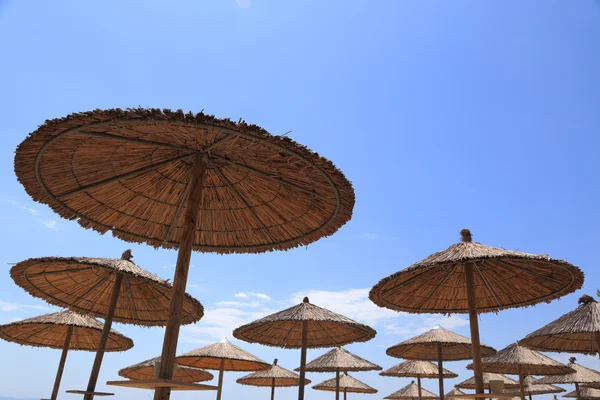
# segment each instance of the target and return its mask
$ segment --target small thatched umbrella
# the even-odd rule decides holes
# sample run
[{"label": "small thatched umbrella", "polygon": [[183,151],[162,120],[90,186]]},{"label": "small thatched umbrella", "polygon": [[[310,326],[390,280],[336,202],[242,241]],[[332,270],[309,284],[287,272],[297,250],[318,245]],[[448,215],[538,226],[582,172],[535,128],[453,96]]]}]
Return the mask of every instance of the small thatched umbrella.
[{"label": "small thatched umbrella", "polygon": [[[422,334],[404,341],[387,349],[386,354],[393,357],[411,360],[420,360],[437,361],[439,386],[440,400],[444,400],[443,365],[443,361],[454,361],[472,359],[472,349],[471,340],[466,337],[447,330],[438,325],[432,329]],[[494,354],[496,350],[482,343],[481,348],[481,353],[484,357]]]},{"label": "small thatched umbrella", "polygon": [[[490,381],[503,381],[505,389],[509,388],[516,389],[520,388],[519,382],[516,381],[504,375],[495,373],[483,372],[483,380],[485,385],[488,385]],[[476,386],[474,377],[470,377],[470,378],[454,386],[458,388],[465,389],[474,390]]]},{"label": "small thatched umbrella", "polygon": [[224,339],[222,341],[197,349],[191,351],[176,357],[177,364],[187,366],[206,369],[219,370],[217,400],[221,400],[223,377],[224,371],[251,371],[264,370],[269,368],[270,364],[253,355]]},{"label": "small thatched umbrella", "polygon": [[480,394],[484,393],[481,363],[481,351],[477,313],[494,312],[505,309],[533,305],[540,302],[548,302],[577,290],[582,286],[584,277],[580,269],[564,261],[550,258],[546,255],[537,255],[487,246],[473,241],[470,230],[462,229],[460,242],[441,252],[436,253],[402,270],[383,279],[371,289],[369,297],[377,305],[395,310],[416,313],[469,313],[476,392]]},{"label": "small thatched umbrella", "polygon": [[[564,375],[574,372],[573,369],[558,362],[538,352],[519,345],[518,343],[514,343],[499,351],[493,355],[482,359],[482,364],[484,371],[489,372],[514,374],[519,376],[520,391],[522,400],[525,400],[524,378],[529,375]],[[474,364],[471,364],[466,367],[471,370]]]},{"label": "small thatched umbrella", "polygon": [[[98,348],[103,330],[103,325],[92,317],[66,310],[27,319],[3,325],[0,325],[0,338],[12,342],[35,347],[48,347],[58,349],[63,349],[59,364],[51,397],[50,400],[56,400],[67,356],[68,350],[77,350],[94,351]],[[125,351],[133,347],[133,341],[116,331],[111,329],[108,335],[109,340],[104,351]]]},{"label": "small thatched umbrella", "polygon": [[[254,372],[241,378],[237,379],[237,383],[244,385],[267,387],[271,387],[271,400],[274,400],[275,396],[275,387],[284,387],[299,386],[299,375],[282,367],[277,364],[279,360],[275,359],[271,368]],[[305,380],[305,384],[309,384],[311,380]]]},{"label": "small thatched umbrella", "polygon": [[[546,384],[539,384],[536,379],[531,376],[527,376],[524,380],[525,392],[529,397],[529,400],[532,400],[532,396],[535,395],[550,394],[561,393],[565,391],[565,389],[554,385]],[[520,395],[520,390],[510,389],[503,392],[506,394],[511,394]]]},{"label": "small thatched umbrella", "polygon": [[331,391],[336,391],[343,390],[344,396],[344,400],[347,400],[347,392],[355,393],[372,394],[377,393],[377,390],[349,375],[346,371],[339,379],[337,377],[320,383],[312,387],[314,390]]},{"label": "small thatched umbrella", "polygon": [[445,397],[450,400],[450,399],[454,399],[456,398],[452,397],[456,395],[461,396],[466,394],[456,387],[454,387],[451,391],[445,394]]},{"label": "small thatched umbrella", "polygon": [[271,346],[287,348],[301,348],[299,400],[304,400],[304,389],[306,358],[306,348],[317,348],[341,346],[354,342],[362,342],[370,340],[376,335],[376,331],[370,327],[359,323],[341,315],[320,307],[310,304],[308,297],[305,297],[302,303],[237,328],[233,333],[233,337],[252,343],[259,343]]},{"label": "small thatched umbrella", "polygon": [[[592,386],[600,384],[600,372],[583,366],[576,363],[576,357],[570,357],[568,367],[575,371],[575,372],[564,375],[546,376],[537,380],[537,384],[575,384],[576,392],[580,394],[580,384],[583,386]],[[578,399],[585,398],[581,394]]]},{"label": "small thatched umbrella", "polygon": [[[131,261],[132,255],[130,250],[126,250],[120,259],[73,257],[50,257],[29,259],[16,264],[10,271],[11,276],[17,285],[22,287],[33,296],[43,299],[51,304],[100,317],[105,319],[104,328],[97,347],[96,355],[86,391],[69,391],[69,393],[84,394],[84,400],[91,400],[95,392],[96,385],[110,330],[113,321],[144,326],[165,326],[169,317],[169,303],[173,288],[168,282],[141,268]],[[183,323],[193,323],[203,316],[203,307],[197,300],[185,294],[182,318]]]},{"label": "small thatched umbrella", "polygon": [[573,391],[566,394],[561,397],[585,399],[600,399],[600,390],[598,389],[587,387],[582,387],[584,386],[580,387],[579,391]]},{"label": "small thatched umbrella", "polygon": [[[421,378],[440,378],[439,367],[428,361],[410,360],[401,363],[381,372],[380,375],[384,376],[401,377],[413,377],[417,378],[419,394],[419,398],[421,399]],[[442,379],[459,377],[457,376],[459,375],[446,369],[442,369]]]},{"label": "small thatched umbrella", "polygon": [[424,389],[420,389],[412,380],[410,384],[395,392],[383,398],[385,399],[396,400],[417,400],[421,399],[428,400],[434,400],[439,398],[437,395]]},{"label": "small thatched umbrella", "polygon": [[[157,357],[141,362],[119,370],[118,375],[133,380],[151,380],[155,378],[155,369],[160,361],[160,357]],[[214,376],[209,372],[196,368],[184,366],[177,366],[173,379],[183,382],[200,382],[213,380]]]}]

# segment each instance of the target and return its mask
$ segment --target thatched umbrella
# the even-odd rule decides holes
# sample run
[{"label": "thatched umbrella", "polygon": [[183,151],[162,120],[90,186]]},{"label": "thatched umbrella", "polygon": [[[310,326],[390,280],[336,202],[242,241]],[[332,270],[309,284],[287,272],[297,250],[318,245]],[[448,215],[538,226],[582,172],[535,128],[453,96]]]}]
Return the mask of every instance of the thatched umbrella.
[{"label": "thatched umbrella", "polygon": [[[118,371],[118,375],[133,380],[151,380],[155,378],[155,370],[160,362],[160,357],[156,357],[130,366],[122,369]],[[200,382],[213,380],[214,376],[210,373],[198,368],[183,366],[177,366],[173,378],[178,381],[183,382]]]},{"label": "thatched umbrella", "polygon": [[304,400],[304,389],[306,358],[306,348],[317,348],[341,346],[354,342],[362,342],[370,340],[376,335],[376,331],[368,326],[361,324],[341,315],[309,303],[309,297],[305,297],[301,303],[297,305],[234,329],[233,336],[239,339],[252,343],[259,343],[271,346],[287,348],[301,348],[299,400]]},{"label": "thatched umbrella", "polygon": [[574,310],[562,316],[556,320],[537,330],[529,334],[523,339],[519,341],[520,344],[539,351],[580,353],[587,354],[600,354],[600,304],[592,297],[584,294],[579,300],[579,306]]},{"label": "thatched umbrella", "polygon": [[[306,364],[305,371],[310,372],[336,372],[336,382],[339,383],[340,377],[340,372],[357,371],[364,371],[381,370],[381,367],[354,354],[340,347],[337,347]],[[336,400],[339,400],[339,395],[340,387],[338,383],[336,391]],[[296,369],[298,372],[299,368]]]},{"label": "thatched umbrella", "polygon": [[[466,337],[447,330],[438,325],[432,329],[422,334],[404,341],[387,349],[386,354],[393,357],[402,358],[412,360],[420,360],[437,361],[439,386],[440,400],[444,400],[443,365],[443,361],[454,361],[472,359],[472,349],[471,340]],[[482,344],[481,349],[482,356],[488,356],[493,354],[497,351],[489,346]]]},{"label": "thatched umbrella", "polygon": [[[86,391],[68,391],[72,393],[84,394],[84,400],[91,400],[95,392],[97,380],[113,320],[118,322],[146,326],[164,326],[169,316],[169,302],[172,292],[172,287],[168,282],[141,268],[131,261],[132,255],[130,250],[126,250],[120,259],[73,257],[56,257],[34,258],[19,262],[11,268],[10,273],[16,284],[22,287],[33,296],[43,299],[54,305],[104,318],[105,322],[97,348],[96,355]],[[202,305],[186,293],[184,303],[182,319],[184,323],[191,323],[200,319],[203,314]]]},{"label": "thatched umbrella", "polygon": [[483,395],[484,391],[481,364],[481,351],[477,313],[488,312],[495,312],[503,309],[528,306],[541,302],[548,302],[577,290],[582,286],[584,277],[580,269],[564,261],[550,258],[546,255],[537,255],[487,246],[473,241],[470,230],[462,229],[460,242],[441,252],[436,253],[402,270],[383,279],[371,289],[369,297],[377,305],[395,310],[416,313],[469,313],[476,392]]},{"label": "thatched umbrella", "polygon": [[[502,381],[505,389],[511,388],[514,389],[519,389],[520,387],[519,382],[516,381],[504,375],[495,373],[484,372],[483,375],[484,384],[488,385],[490,381]],[[466,380],[454,386],[457,388],[474,390],[476,386],[474,377],[471,377]]]},{"label": "thatched umbrella", "polygon": [[[482,366],[484,371],[489,372],[513,374],[518,375],[521,395],[522,400],[525,400],[524,377],[531,375],[564,375],[574,372],[573,369],[558,362],[538,352],[519,345],[518,343],[514,343],[499,351],[493,355],[482,359]],[[469,364],[467,368],[472,369],[474,364]]]},{"label": "thatched umbrella", "polygon": [[269,368],[270,364],[253,355],[224,339],[217,343],[193,350],[176,357],[177,364],[187,366],[219,371],[217,395],[216,399],[221,400],[223,376],[224,371],[251,371],[264,370]]},{"label": "thatched umbrella", "polygon": [[[583,366],[576,363],[576,357],[570,357],[568,367],[575,371],[565,375],[546,376],[537,380],[537,384],[575,384],[576,392],[580,394],[580,385],[585,386],[600,384],[600,372]],[[578,399],[585,398],[581,394]]]},{"label": "thatched umbrella", "polygon": [[566,394],[561,397],[585,399],[600,399],[600,390],[598,389],[587,387],[582,387],[584,386],[580,387],[579,391],[573,391]]},{"label": "thatched umbrella", "polygon": [[349,375],[346,371],[339,379],[337,378],[330,379],[313,386],[313,390],[332,391],[336,391],[343,390],[344,396],[344,400],[347,400],[347,392],[354,393],[373,394],[377,393],[377,390]]},{"label": "thatched umbrella", "polygon": [[[401,377],[413,377],[417,378],[419,394],[419,398],[421,399],[421,378],[440,378],[440,372],[438,366],[428,361],[414,360],[410,360],[401,363],[381,372],[380,375],[384,376]],[[458,374],[442,368],[441,379],[458,377]]]},{"label": "thatched umbrella", "polygon": [[395,392],[383,398],[385,399],[396,400],[417,400],[421,399],[428,400],[434,400],[439,398],[437,395],[424,389],[420,389],[412,380],[410,384]]},{"label": "thatched umbrella", "polygon": [[[536,379],[531,376],[527,376],[524,380],[525,392],[529,397],[529,400],[532,400],[532,396],[535,395],[561,393],[565,391],[565,389],[554,385],[546,384],[539,384]],[[520,395],[520,390],[510,389],[503,392],[506,394],[511,394]]]},{"label": "thatched umbrella", "polygon": [[[275,396],[275,387],[284,387],[299,386],[299,375],[282,367],[277,364],[279,360],[275,359],[271,368],[264,370],[257,371],[236,380],[237,383],[244,385],[267,387],[271,387],[271,400],[274,400]],[[305,384],[309,384],[311,380],[305,380]]]},{"label": "thatched umbrella", "polygon": [[[63,349],[59,364],[51,397],[50,400],[56,400],[67,356],[68,350],[76,350],[95,351],[98,347],[103,330],[103,325],[92,317],[66,310],[18,321],[0,326],[0,338],[5,340],[23,345],[38,347],[48,347],[58,349]],[[108,335],[109,340],[104,351],[125,351],[133,347],[133,341],[116,331],[111,329]]]},{"label": "thatched umbrella", "polygon": [[[200,113],[140,108],[136,109],[96,110],[47,121],[18,146],[15,159],[16,176],[34,200],[48,205],[65,219],[77,219],[80,225],[104,233],[112,231],[113,235],[124,240],[159,247],[179,249],[173,282],[174,288],[161,356],[160,378],[170,379],[172,375],[182,314],[182,306],[192,250],[222,253],[257,253],[303,246],[334,233],[351,218],[355,198],[351,184],[331,162],[285,136],[271,135],[260,127]],[[170,388],[156,389],[155,400],[168,400]]]},{"label": "thatched umbrella", "polygon": [[457,396],[462,396],[466,394],[456,387],[454,387],[451,391],[445,394],[445,398],[450,399],[456,399],[452,396],[459,395]]}]

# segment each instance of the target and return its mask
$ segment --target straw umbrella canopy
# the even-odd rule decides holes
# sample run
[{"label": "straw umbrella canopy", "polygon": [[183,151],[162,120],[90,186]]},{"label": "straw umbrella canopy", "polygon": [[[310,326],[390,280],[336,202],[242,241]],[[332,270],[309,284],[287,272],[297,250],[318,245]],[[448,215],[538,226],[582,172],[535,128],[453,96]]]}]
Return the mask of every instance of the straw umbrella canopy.
[{"label": "straw umbrella canopy", "polygon": [[[546,376],[537,380],[537,384],[575,384],[576,392],[580,393],[580,383],[582,386],[592,386],[600,384],[600,372],[583,366],[576,363],[576,357],[570,357],[568,367],[575,371],[564,375]],[[584,398],[583,396],[579,396],[579,399]]]},{"label": "straw umbrella canopy", "polygon": [[584,387],[582,386],[579,390],[579,394],[577,390],[575,391],[570,392],[564,395],[563,397],[571,398],[590,399],[600,399],[600,390],[598,389],[588,387]]},{"label": "straw umbrella canopy", "polygon": [[580,269],[565,261],[550,258],[546,255],[538,255],[492,247],[473,242],[471,232],[464,228],[461,233],[461,242],[453,245],[383,279],[371,289],[369,297],[377,305],[395,310],[416,313],[469,313],[476,393],[484,393],[481,364],[481,351],[477,314],[485,312],[496,312],[503,309],[529,306],[541,302],[549,302],[579,289],[583,283],[584,276]]},{"label": "straw umbrella canopy", "polygon": [[341,346],[354,342],[364,342],[370,340],[376,335],[376,331],[370,327],[352,320],[346,317],[310,303],[306,296],[300,304],[239,327],[234,330],[233,337],[252,343],[258,343],[271,346],[287,348],[301,348],[299,400],[304,400],[304,389],[306,358],[306,348],[317,348]]},{"label": "straw umbrella canopy", "polygon": [[346,371],[339,379],[335,378],[324,381],[312,387],[314,390],[331,391],[343,390],[344,396],[344,400],[347,400],[347,392],[354,393],[373,394],[377,393],[377,390],[362,382],[349,375]]},{"label": "straw umbrella canopy", "polygon": [[[504,375],[495,373],[483,372],[483,379],[484,383],[487,387],[490,381],[503,381],[505,389],[511,388],[512,389],[519,389],[520,387],[519,382],[516,381]],[[471,377],[466,380],[454,386],[457,388],[474,390],[476,386],[474,377]]]},{"label": "straw umbrella canopy", "polygon": [[[429,361],[413,360],[408,360],[381,372],[380,375],[384,376],[401,377],[413,377],[417,378],[419,394],[419,399],[422,399],[421,394],[422,387],[421,386],[421,378],[440,378],[440,372],[438,366]],[[446,369],[442,369],[441,379],[450,378],[455,378],[459,375]]]},{"label": "straw umbrella canopy", "polygon": [[410,384],[395,392],[383,398],[385,399],[396,400],[420,400],[418,399],[433,400],[438,399],[438,396],[433,393],[428,391],[425,389],[421,389],[412,381]]},{"label": "straw umbrella canopy", "polygon": [[[299,386],[299,375],[282,367],[277,364],[279,360],[275,359],[271,368],[264,370],[257,371],[236,380],[237,383],[244,385],[267,387],[271,387],[271,400],[274,400],[275,396],[275,387],[284,387]],[[305,380],[305,384],[309,384],[311,380]]]},{"label": "straw umbrella canopy", "polygon": [[217,395],[216,400],[221,400],[223,377],[224,371],[250,371],[265,370],[269,368],[270,364],[264,361],[224,339],[222,341],[200,348],[188,352],[176,357],[177,364],[187,366],[215,370],[219,371]]},{"label": "straw umbrella canopy", "polygon": [[[103,325],[95,319],[88,316],[66,310],[58,312],[39,316],[3,325],[0,325],[0,338],[10,342],[37,347],[48,347],[62,350],[61,356],[50,400],[56,400],[67,356],[68,350],[96,351],[103,332]],[[129,338],[112,329],[108,335],[109,340],[105,350],[110,352],[125,351],[133,347],[133,341]]]},{"label": "straw umbrella canopy", "polygon": [[[18,146],[15,158],[15,173],[27,192],[34,200],[48,205],[63,218],[76,219],[82,227],[104,233],[112,231],[113,235],[124,240],[159,247],[179,249],[173,282],[174,290],[161,356],[160,378],[171,379],[177,345],[183,300],[192,250],[222,253],[257,253],[275,250],[285,250],[306,245],[334,233],[351,218],[355,200],[352,185],[331,162],[285,136],[271,135],[259,126],[214,117],[201,112],[197,114],[167,110],[137,108],[133,109],[96,110],[47,121]],[[160,388],[155,391],[155,400],[169,400],[170,388]]]},{"label": "straw umbrella canopy", "polygon": [[[531,376],[527,376],[524,380],[525,392],[529,397],[529,400],[532,400],[532,395],[552,394],[565,392],[565,389],[554,385],[548,384],[539,384],[536,379]],[[511,394],[520,395],[520,390],[510,389],[503,392],[506,394]]]},{"label": "straw umbrella canopy", "polygon": [[[386,354],[393,357],[406,359],[436,361],[437,359],[440,400],[444,400],[443,365],[443,361],[453,361],[464,360],[472,358],[472,347],[471,340],[466,337],[447,330],[438,325],[432,329],[422,334],[404,341],[387,349]],[[493,354],[497,351],[489,346],[482,344],[481,349],[482,356],[488,356]]]},{"label": "straw umbrella canopy", "polygon": [[[160,357],[156,357],[130,366],[122,369],[118,371],[118,375],[128,379],[137,380],[151,380],[155,378],[155,368],[160,361]],[[209,372],[196,368],[184,366],[177,366],[173,378],[178,381],[185,382],[200,382],[213,380],[214,376]]]},{"label": "straw umbrella canopy", "polygon": [[456,387],[454,387],[451,391],[445,394],[445,397],[448,399],[454,399],[454,397],[452,397],[456,395],[461,396],[466,394]]},{"label": "straw umbrella canopy", "polygon": [[580,353],[587,354],[600,354],[600,304],[592,297],[584,294],[579,300],[579,306],[574,310],[549,323],[545,326],[529,334],[523,339],[519,341],[520,344],[539,351]]},{"label": "straw umbrella canopy", "polygon": [[[95,391],[97,380],[113,320],[118,322],[146,326],[165,326],[169,317],[169,303],[173,288],[171,284],[135,264],[130,250],[126,250],[119,259],[75,257],[55,257],[33,258],[18,263],[11,268],[10,273],[15,282],[33,296],[43,299],[48,303],[106,319],[99,342],[86,391],[68,391],[72,393],[84,394],[84,400],[91,400]],[[183,323],[193,323],[203,316],[203,307],[196,299],[186,294],[183,299],[182,318]]]}]

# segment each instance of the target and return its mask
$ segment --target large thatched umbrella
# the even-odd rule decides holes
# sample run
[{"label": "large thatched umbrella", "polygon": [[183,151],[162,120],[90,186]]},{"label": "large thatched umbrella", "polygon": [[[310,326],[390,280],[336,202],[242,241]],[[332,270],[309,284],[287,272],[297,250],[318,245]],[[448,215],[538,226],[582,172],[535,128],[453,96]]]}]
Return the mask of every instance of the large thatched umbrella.
[{"label": "large thatched umbrella", "polygon": [[[502,381],[505,389],[511,388],[512,389],[519,389],[520,387],[519,382],[516,381],[504,375],[495,373],[484,372],[483,375],[484,384],[488,385],[490,381]],[[474,377],[471,377],[466,380],[454,386],[457,388],[474,390],[476,386]]]},{"label": "large thatched umbrella", "polygon": [[[299,385],[299,375],[282,367],[277,364],[279,360],[275,359],[271,368],[264,370],[257,371],[236,380],[237,383],[244,385],[267,387],[271,387],[271,400],[274,400],[275,396],[275,387],[290,387]],[[309,384],[311,380],[305,380],[305,384]]]},{"label": "large thatched umbrella", "polygon": [[[56,400],[67,356],[68,350],[76,350],[95,351],[98,347],[103,330],[103,325],[92,317],[66,310],[18,321],[0,326],[0,338],[5,340],[23,345],[38,347],[48,347],[58,349],[63,349],[59,364],[51,397],[50,400]],[[109,340],[106,345],[105,352],[125,351],[133,347],[133,341],[116,331],[111,329],[108,335]]]},{"label": "large thatched umbrella", "polygon": [[[421,378],[440,378],[440,372],[438,366],[429,361],[413,360],[408,360],[379,373],[383,376],[402,377],[413,377],[417,378],[419,394],[419,399],[421,399]],[[446,369],[442,369],[441,375],[441,379],[452,378],[458,377],[459,375]]]},{"label": "large thatched umbrella", "polygon": [[[525,400],[524,377],[531,375],[564,375],[574,372],[573,369],[558,362],[538,352],[519,345],[518,343],[514,343],[499,351],[493,355],[482,359],[482,366],[484,371],[489,372],[502,373],[518,375],[521,395],[522,400]],[[474,364],[469,364],[467,368],[472,369]]]},{"label": "large thatched umbrella", "polygon": [[[140,108],[103,110],[73,114],[61,119],[47,121],[18,146],[15,159],[15,171],[19,180],[34,200],[48,205],[66,219],[77,219],[80,225],[104,233],[112,231],[113,235],[124,240],[159,247],[179,249],[173,282],[174,288],[161,356],[160,377],[167,379],[172,377],[182,313],[182,306],[192,250],[223,253],[256,253],[275,250],[285,250],[308,244],[334,233],[351,218],[355,198],[351,184],[331,162],[285,136],[274,136],[257,126],[199,113]],[[168,400],[169,387],[155,391],[155,400]]]},{"label": "large thatched umbrella", "polygon": [[336,400],[339,400],[340,384],[339,386],[340,372],[357,371],[364,371],[381,370],[381,367],[354,354],[340,347],[337,347],[306,364],[305,371],[310,372],[336,372],[336,382],[338,382],[336,390]]},{"label": "large thatched umbrella", "polygon": [[528,306],[541,302],[548,302],[577,290],[582,286],[584,276],[580,269],[567,262],[551,258],[546,255],[538,255],[487,246],[473,241],[470,230],[465,229],[461,230],[461,242],[453,245],[383,279],[371,289],[369,297],[377,305],[399,311],[418,313],[469,313],[476,392],[483,395],[484,391],[481,364],[481,351],[477,313],[498,311],[503,309]]},{"label": "large thatched umbrella", "polygon": [[[96,385],[110,330],[113,321],[144,326],[165,326],[169,316],[169,301],[173,288],[168,282],[141,268],[131,261],[132,257],[130,250],[126,250],[119,259],[74,257],[50,257],[29,259],[16,264],[10,271],[11,276],[17,285],[22,287],[33,296],[41,298],[54,305],[104,318],[105,322],[102,334],[99,341],[87,388],[83,390],[67,391],[71,393],[84,394],[84,400],[91,400],[94,396]],[[200,319],[204,313],[200,302],[185,294],[182,319],[184,323],[191,323]]]},{"label": "large thatched umbrella", "polygon": [[[151,380],[155,378],[155,369],[160,362],[160,357],[155,357],[119,370],[118,375],[133,380]],[[198,368],[183,366],[177,366],[173,378],[178,381],[183,382],[200,382],[213,380],[214,376],[210,373]]]},{"label": "large thatched umbrella", "polygon": [[454,387],[451,391],[445,394],[445,398],[449,399],[458,399],[454,397],[452,397],[456,395],[459,396],[463,396],[466,394],[456,387]]},{"label": "large thatched umbrella", "polygon": [[[532,400],[532,396],[535,395],[550,394],[561,393],[565,391],[565,389],[554,385],[548,384],[539,384],[535,378],[531,376],[527,376],[524,380],[525,392],[529,397],[529,400]],[[514,394],[520,396],[520,390],[513,389],[509,389],[504,391],[505,394]]]},{"label": "large thatched umbrella", "polygon": [[561,397],[564,397],[568,398],[589,399],[600,399],[600,390],[598,389],[587,387],[583,387],[583,386],[579,388],[579,391],[573,391],[566,394]]},{"label": "large thatched umbrella", "polygon": [[187,366],[206,369],[219,370],[217,400],[221,400],[223,377],[224,371],[251,371],[264,370],[269,368],[270,364],[253,355],[224,339],[222,341],[188,352],[176,357],[177,364]]},{"label": "large thatched umbrella", "polygon": [[[580,386],[592,386],[600,384],[600,372],[583,366],[576,363],[576,357],[570,357],[568,367],[575,371],[565,375],[560,375],[546,376],[537,380],[537,384],[575,384],[576,392],[580,394]],[[581,394],[578,399],[585,398]]]},{"label": "large thatched umbrella", "polygon": [[421,399],[426,400],[434,400],[439,398],[437,395],[424,389],[420,389],[413,381],[410,384],[395,392],[383,398],[385,399],[396,400],[417,400]]},{"label": "large thatched umbrella", "polygon": [[337,391],[342,390],[344,394],[344,400],[347,400],[347,393],[354,393],[373,394],[377,393],[377,390],[349,375],[346,371],[339,379],[337,378],[330,379],[313,386],[313,390],[330,391]]},{"label": "large thatched umbrella", "polygon": [[[386,354],[393,357],[402,358],[410,360],[420,360],[437,361],[439,386],[440,400],[444,400],[443,365],[443,361],[454,361],[472,359],[472,347],[471,340],[466,337],[447,330],[438,325],[432,329],[422,334],[404,341],[387,349]],[[482,344],[481,349],[482,356],[488,356],[493,354],[497,351],[489,346]]]},{"label": "large thatched umbrella", "polygon": [[306,358],[306,348],[317,348],[341,346],[354,342],[362,342],[370,340],[376,335],[376,331],[370,327],[359,323],[341,315],[309,303],[309,297],[305,297],[301,303],[297,305],[234,329],[233,336],[239,339],[252,343],[259,343],[271,346],[287,348],[301,348],[299,400],[304,400],[304,389]]}]

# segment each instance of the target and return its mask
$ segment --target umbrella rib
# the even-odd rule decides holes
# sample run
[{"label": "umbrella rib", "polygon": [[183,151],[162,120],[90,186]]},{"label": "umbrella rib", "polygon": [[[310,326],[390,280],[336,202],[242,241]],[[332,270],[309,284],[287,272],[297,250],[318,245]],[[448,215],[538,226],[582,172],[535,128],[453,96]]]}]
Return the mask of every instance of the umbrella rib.
[{"label": "umbrella rib", "polygon": [[82,294],[75,299],[76,300],[70,303],[74,305],[78,302],[85,296],[101,284],[105,282],[111,275],[112,277],[112,273],[109,273],[104,277],[100,279],[100,280],[90,287]]},{"label": "umbrella rib", "polygon": [[26,271],[25,274],[26,276],[31,277],[39,275],[51,275],[58,274],[66,272],[77,272],[92,269],[92,267],[87,267],[83,268],[67,269],[62,270],[58,270],[43,272],[45,271],[34,273],[28,274]]},{"label": "umbrella rib", "polygon": [[337,343],[334,340],[325,328],[321,325],[320,321],[315,321],[319,327],[324,333],[325,331],[326,336],[330,339],[330,343]]},{"label": "umbrella rib", "polygon": [[47,330],[52,328],[55,325],[50,324],[50,325],[29,335],[23,339],[22,340],[22,341],[26,341],[30,339],[30,338],[43,332]]},{"label": "umbrella rib", "polygon": [[[507,268],[513,268],[521,270],[536,276],[539,277],[546,279],[551,280],[558,283],[562,283],[561,281],[556,279],[551,276],[547,276],[539,273],[520,266],[514,264],[507,260],[496,259],[495,261],[506,269]],[[571,277],[571,284],[573,280],[573,277]]]},{"label": "umbrella rib", "polygon": [[238,134],[236,133],[231,133],[225,137],[218,140],[210,145],[201,150],[204,152],[207,152],[211,150],[225,142],[233,138],[238,136]]},{"label": "umbrella rib", "polygon": [[457,264],[452,270],[448,272],[442,281],[438,284],[434,290],[423,302],[419,307],[420,308],[421,307],[435,295],[443,285],[449,278],[458,268],[459,264]]},{"label": "umbrella rib", "polygon": [[282,346],[287,347],[287,341],[288,341],[290,336],[294,329],[300,321],[300,319],[297,319],[292,327],[282,341]]},{"label": "umbrella rib", "polygon": [[96,182],[91,184],[80,187],[77,189],[61,193],[53,196],[57,198],[60,198],[79,193],[85,191],[98,188],[104,185],[112,183],[119,180],[128,178],[136,176],[166,165],[170,163],[180,161],[190,157],[196,153],[188,153],[188,154],[170,159],[154,164],[149,165],[129,172]]},{"label": "umbrella rib", "polygon": [[165,236],[164,242],[168,242],[175,227],[177,223],[177,220],[182,209],[187,199],[192,186],[193,186],[193,168],[190,168],[190,177],[187,185],[182,195],[176,210],[175,214],[167,232]]},{"label": "umbrella rib", "polygon": [[96,137],[118,140],[134,143],[145,144],[155,146],[181,150],[196,151],[189,148],[166,143],[158,142],[153,141],[144,139],[124,137],[115,135],[109,134],[105,132],[87,132],[79,131],[78,134]]},{"label": "umbrella rib", "polygon": [[494,299],[495,300],[498,307],[501,307],[501,304],[498,299],[488,282],[486,278],[484,277],[480,267],[477,263],[473,262],[476,268],[476,270],[479,276],[488,290],[491,294]]},{"label": "umbrella rib", "polygon": [[125,279],[126,281],[129,294],[130,300],[132,304],[132,307],[134,314],[136,320],[139,320],[139,318],[136,306],[134,301],[129,278],[126,274],[125,277]]},{"label": "umbrella rib", "polygon": [[383,290],[383,294],[388,292],[396,289],[408,284],[414,280],[418,279],[421,275],[421,274],[430,269],[434,267],[434,265],[427,267],[420,271],[416,271],[419,272],[415,275],[406,280],[391,287]]}]

